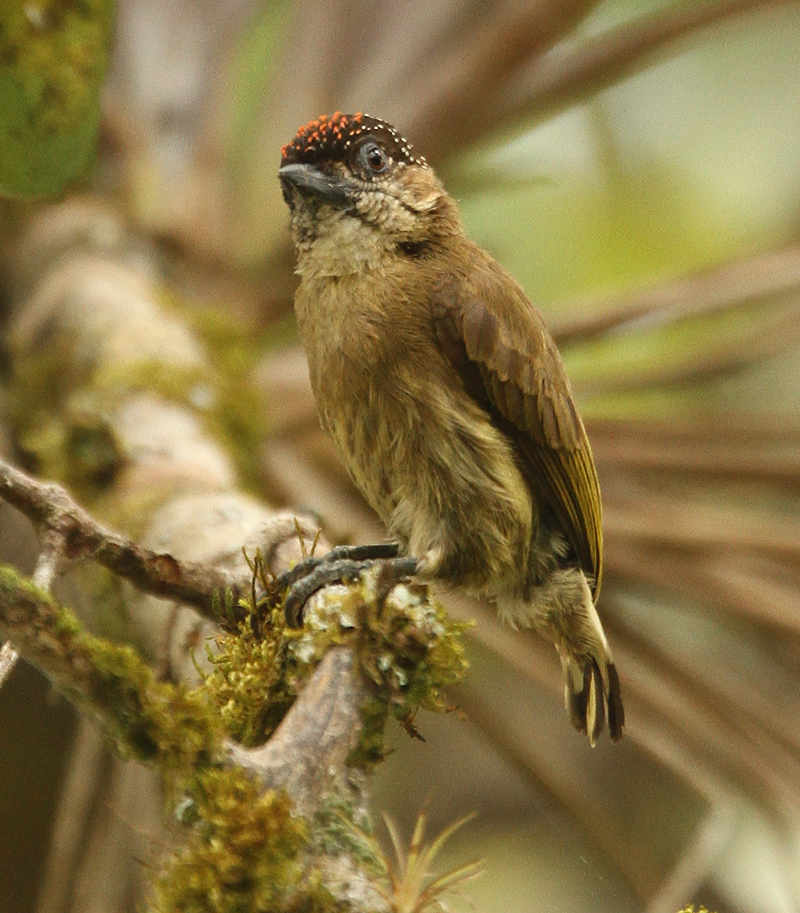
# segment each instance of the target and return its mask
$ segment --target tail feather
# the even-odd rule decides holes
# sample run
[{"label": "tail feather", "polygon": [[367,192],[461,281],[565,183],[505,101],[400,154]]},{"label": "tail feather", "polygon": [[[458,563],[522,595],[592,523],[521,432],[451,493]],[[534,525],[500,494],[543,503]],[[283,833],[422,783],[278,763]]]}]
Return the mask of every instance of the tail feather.
[{"label": "tail feather", "polygon": [[584,573],[577,566],[556,569],[544,583],[537,585],[526,599],[498,598],[498,608],[502,617],[516,627],[518,624],[535,628],[542,636],[554,643],[559,654],[565,676],[565,703],[573,726],[580,732],[585,733],[593,746],[607,724],[612,741],[617,742],[621,737],[625,721],[619,679],[608,643]]},{"label": "tail feather", "polygon": [[602,669],[595,658],[585,659],[581,668],[579,657],[568,656],[565,663],[562,655],[566,673],[565,702],[574,729],[587,735],[591,745],[595,743],[604,730],[607,722],[611,739],[616,742],[621,738],[624,721],[624,712],[618,675],[614,663],[610,662]]},{"label": "tail feather", "polygon": [[614,663],[609,663],[608,670],[609,688],[607,697],[608,703],[608,717],[610,736],[612,740],[616,742],[620,740],[625,722],[625,716],[619,679]]}]

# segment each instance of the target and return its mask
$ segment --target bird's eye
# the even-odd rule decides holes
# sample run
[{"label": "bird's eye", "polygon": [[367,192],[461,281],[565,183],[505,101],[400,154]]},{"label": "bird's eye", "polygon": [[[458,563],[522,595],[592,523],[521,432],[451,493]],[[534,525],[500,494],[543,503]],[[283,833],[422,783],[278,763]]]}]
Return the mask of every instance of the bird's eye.
[{"label": "bird's eye", "polygon": [[375,174],[382,174],[388,167],[390,159],[378,144],[371,142],[364,145],[360,151],[360,158],[368,173]]}]

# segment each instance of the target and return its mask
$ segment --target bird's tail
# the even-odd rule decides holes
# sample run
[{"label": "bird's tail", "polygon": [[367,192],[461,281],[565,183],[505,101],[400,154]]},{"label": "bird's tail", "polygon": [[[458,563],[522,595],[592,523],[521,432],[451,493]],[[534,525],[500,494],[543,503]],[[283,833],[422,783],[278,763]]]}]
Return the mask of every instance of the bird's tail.
[{"label": "bird's tail", "polygon": [[565,675],[565,702],[573,726],[579,731],[587,734],[589,741],[593,746],[608,722],[610,738],[616,742],[621,738],[624,721],[624,711],[619,680],[615,665],[608,654],[598,657],[580,656],[564,650],[559,650],[561,660]]},{"label": "bird's tail", "polygon": [[554,640],[560,657],[565,676],[565,703],[573,725],[578,731],[586,733],[592,746],[604,729],[607,721],[611,740],[619,741],[625,721],[619,679],[610,649],[585,576],[579,569],[570,568],[554,572],[551,580],[557,591],[561,605],[561,615],[556,627]]},{"label": "bird's tail", "polygon": [[532,627],[556,646],[565,676],[565,702],[572,724],[577,730],[586,734],[593,746],[607,724],[611,740],[619,741],[625,721],[619,679],[602,625],[594,604],[586,577],[579,568],[569,567],[555,570],[544,583],[534,588],[530,597],[523,602],[498,599],[499,611],[509,623]]}]

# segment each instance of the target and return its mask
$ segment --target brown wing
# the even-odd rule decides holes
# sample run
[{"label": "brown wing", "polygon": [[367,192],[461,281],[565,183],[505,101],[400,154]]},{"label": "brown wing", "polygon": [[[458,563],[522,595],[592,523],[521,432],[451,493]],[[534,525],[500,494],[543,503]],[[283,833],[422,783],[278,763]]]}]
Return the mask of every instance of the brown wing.
[{"label": "brown wing", "polygon": [[548,503],[587,575],[591,578],[594,598],[599,594],[602,571],[602,513],[599,486],[590,446],[581,420],[574,403],[561,357],[541,317],[514,280],[479,248],[470,249],[470,265],[462,271],[444,276],[436,283],[430,306],[437,338],[445,355],[461,376],[469,393],[506,421],[509,433],[520,453],[522,468],[534,492]]}]

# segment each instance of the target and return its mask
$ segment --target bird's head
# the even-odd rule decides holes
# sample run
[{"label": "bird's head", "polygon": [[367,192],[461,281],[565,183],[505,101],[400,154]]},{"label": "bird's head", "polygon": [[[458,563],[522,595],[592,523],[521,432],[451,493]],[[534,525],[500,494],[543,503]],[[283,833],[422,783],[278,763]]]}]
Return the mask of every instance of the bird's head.
[{"label": "bird's head", "polygon": [[415,155],[410,144],[389,124],[363,114],[344,115],[338,112],[331,116],[323,116],[301,128],[292,142],[283,147],[279,175],[285,199],[291,210],[293,235],[302,261],[304,255],[316,247],[319,254],[330,246],[336,246],[339,268],[343,274],[373,265],[373,259],[392,251],[407,255],[416,255],[457,217],[454,204],[425,160]]}]

